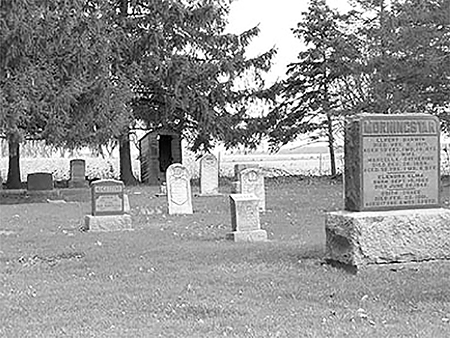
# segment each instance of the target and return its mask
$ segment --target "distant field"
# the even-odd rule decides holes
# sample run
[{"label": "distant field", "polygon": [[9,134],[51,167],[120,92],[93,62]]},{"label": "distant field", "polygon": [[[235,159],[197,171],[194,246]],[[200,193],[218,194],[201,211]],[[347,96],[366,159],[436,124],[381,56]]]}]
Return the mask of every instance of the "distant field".
[{"label": "distant field", "polygon": [[[220,168],[220,175],[223,177],[230,177],[234,175],[234,165],[240,163],[248,163],[257,164],[264,169],[265,175],[269,177],[301,175],[310,176],[331,175],[329,155],[327,152],[323,152],[326,148],[321,148],[310,148],[322,152],[316,153],[309,153],[309,150],[304,153],[298,150],[277,154],[266,154],[262,153],[254,154],[241,154],[225,155],[219,154]],[[25,181],[28,173],[37,172],[52,172],[55,180],[63,180],[69,178],[69,166],[70,158],[57,158],[25,158],[21,159],[21,168],[22,180]],[[86,172],[89,178],[119,178],[119,162],[118,158],[110,158],[106,159],[89,157],[85,157],[87,165]],[[183,162],[188,168],[194,178],[198,177],[199,167],[195,155],[191,153],[187,153],[183,158]],[[450,175],[450,159],[447,153],[443,151],[441,154],[441,175]],[[344,156],[341,151],[336,154],[336,164],[338,172],[342,172],[344,165]],[[0,174],[5,178],[7,174],[7,158],[4,157],[0,159]],[[140,178],[140,162],[137,160],[133,160],[133,170],[136,176]]]},{"label": "distant field", "polygon": [[[330,174],[329,156],[321,154],[311,154],[307,155],[238,155],[228,156],[220,158],[220,175],[226,177],[234,176],[234,165],[238,163],[255,163],[266,169],[265,172],[267,177],[278,176],[301,175],[319,176]],[[70,158],[25,158],[21,160],[21,170],[22,180],[25,181],[28,173],[37,172],[49,172],[53,173],[54,179],[59,180],[69,179]],[[99,177],[102,178],[117,178],[119,175],[119,160],[116,158],[105,159],[97,158],[85,158],[86,162],[86,173],[89,178]],[[184,159],[185,164],[190,170],[194,178],[198,176],[198,164],[193,157],[188,157]],[[3,157],[0,161],[0,169],[2,177],[6,177],[7,173],[7,159]],[[137,178],[140,177],[140,162],[136,159],[133,163],[133,170]],[[337,159],[337,163],[339,170],[343,165],[343,161],[342,154],[338,154]]]}]

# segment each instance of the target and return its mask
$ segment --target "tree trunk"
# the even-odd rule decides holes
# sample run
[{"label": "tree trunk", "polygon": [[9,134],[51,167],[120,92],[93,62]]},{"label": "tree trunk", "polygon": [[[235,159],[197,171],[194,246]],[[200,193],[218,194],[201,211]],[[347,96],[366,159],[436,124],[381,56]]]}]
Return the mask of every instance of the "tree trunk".
[{"label": "tree trunk", "polygon": [[139,184],[137,180],[134,176],[132,170],[131,156],[130,149],[130,141],[128,132],[126,132],[119,137],[119,143],[120,165],[120,180],[126,185],[134,185]]},{"label": "tree trunk", "polygon": [[334,143],[334,139],[332,125],[332,119],[330,115],[328,113],[327,118],[327,126],[328,142],[330,157],[330,161],[331,173],[332,177],[336,177],[336,163],[335,158]]},{"label": "tree trunk", "polygon": [[6,183],[6,189],[21,189],[20,163],[20,159],[19,154],[20,144],[18,139],[15,135],[11,134],[7,137],[8,141],[9,161],[7,180]]}]

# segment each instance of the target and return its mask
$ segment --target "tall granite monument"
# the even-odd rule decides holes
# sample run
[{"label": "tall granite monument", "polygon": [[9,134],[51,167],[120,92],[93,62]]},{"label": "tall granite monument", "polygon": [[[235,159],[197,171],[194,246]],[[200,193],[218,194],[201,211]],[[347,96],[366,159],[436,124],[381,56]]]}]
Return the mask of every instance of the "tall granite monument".
[{"label": "tall granite monument", "polygon": [[327,259],[355,266],[362,266],[366,264],[415,261],[450,258],[450,242],[448,238],[450,231],[450,210],[440,208],[440,126],[438,118],[424,114],[380,115],[370,114],[360,114],[347,121],[345,133],[345,158],[344,181],[345,210],[327,213],[326,218],[326,253]]}]

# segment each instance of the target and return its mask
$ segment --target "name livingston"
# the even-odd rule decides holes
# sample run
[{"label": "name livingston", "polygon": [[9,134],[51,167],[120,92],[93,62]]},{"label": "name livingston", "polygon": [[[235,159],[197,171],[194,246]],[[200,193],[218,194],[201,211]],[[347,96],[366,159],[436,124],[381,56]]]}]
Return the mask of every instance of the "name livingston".
[{"label": "name livingston", "polygon": [[387,120],[365,120],[363,123],[363,135],[384,135],[388,134],[390,135],[413,134],[424,134],[437,135],[437,125],[436,121],[426,120]]}]

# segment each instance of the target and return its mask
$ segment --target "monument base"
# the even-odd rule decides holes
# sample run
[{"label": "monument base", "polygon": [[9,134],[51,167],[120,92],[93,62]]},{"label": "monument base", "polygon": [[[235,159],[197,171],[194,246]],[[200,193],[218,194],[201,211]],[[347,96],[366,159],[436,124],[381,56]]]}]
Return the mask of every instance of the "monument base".
[{"label": "monument base", "polygon": [[234,231],[226,234],[226,239],[231,240],[235,242],[249,242],[266,241],[267,239],[267,233],[265,230],[259,229],[261,230],[245,231]]},{"label": "monument base", "polygon": [[219,197],[224,195],[218,192],[213,192],[211,193],[197,193],[193,195],[196,197]]},{"label": "monument base", "polygon": [[68,182],[68,186],[70,189],[77,188],[88,188],[89,186],[89,182],[85,180],[81,181],[75,181],[69,180]]},{"label": "monument base", "polygon": [[132,230],[132,224],[130,215],[125,215],[103,216],[99,216],[85,215],[85,223],[83,231],[115,231]]},{"label": "monument base", "polygon": [[367,212],[356,212],[344,211],[330,212],[326,214],[326,259],[328,260],[358,267],[370,264],[407,262],[444,259],[450,259],[450,209],[437,208],[435,209],[419,209]]}]

